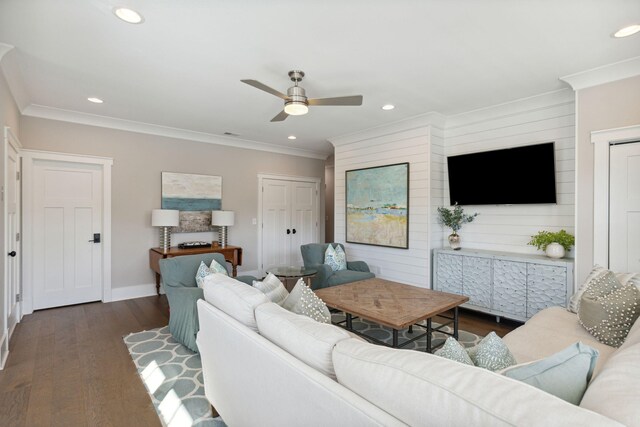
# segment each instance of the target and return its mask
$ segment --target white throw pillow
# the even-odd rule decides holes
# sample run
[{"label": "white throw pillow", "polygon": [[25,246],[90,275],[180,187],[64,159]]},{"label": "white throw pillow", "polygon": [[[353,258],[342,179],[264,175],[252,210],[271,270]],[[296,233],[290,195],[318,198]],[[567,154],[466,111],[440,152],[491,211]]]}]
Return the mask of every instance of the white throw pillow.
[{"label": "white throw pillow", "polygon": [[335,249],[330,243],[325,252],[324,264],[328,264],[333,271],[347,270],[346,261],[346,255],[342,249],[339,244]]},{"label": "white throw pillow", "polygon": [[286,309],[294,313],[304,315],[319,322],[326,323],[331,323],[331,315],[325,303],[305,284],[304,279],[300,278],[289,295],[281,305]]},{"label": "white throw pillow", "polygon": [[289,294],[282,282],[273,274],[269,273],[262,281],[253,281],[253,286],[261,291],[273,302],[281,306]]}]

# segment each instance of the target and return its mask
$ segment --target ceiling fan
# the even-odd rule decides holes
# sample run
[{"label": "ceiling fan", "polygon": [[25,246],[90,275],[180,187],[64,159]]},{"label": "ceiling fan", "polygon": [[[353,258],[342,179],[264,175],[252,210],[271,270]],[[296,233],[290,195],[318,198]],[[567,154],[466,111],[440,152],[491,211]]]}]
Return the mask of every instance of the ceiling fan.
[{"label": "ceiling fan", "polygon": [[276,96],[284,100],[284,109],[271,120],[271,122],[276,122],[285,120],[290,115],[305,115],[308,111],[308,106],[358,106],[362,105],[363,97],[360,95],[328,98],[307,98],[304,88],[298,85],[306,74],[302,71],[298,70],[293,70],[288,73],[290,79],[294,82],[294,86],[287,89],[287,94],[282,93],[256,80],[247,79],[241,80],[242,82]]}]

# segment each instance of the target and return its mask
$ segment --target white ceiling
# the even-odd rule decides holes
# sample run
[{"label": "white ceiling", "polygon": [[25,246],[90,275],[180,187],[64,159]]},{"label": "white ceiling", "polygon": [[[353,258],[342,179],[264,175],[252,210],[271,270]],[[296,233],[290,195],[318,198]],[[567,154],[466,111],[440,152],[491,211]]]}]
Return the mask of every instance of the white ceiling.
[{"label": "white ceiling", "polygon": [[[15,46],[12,56],[24,87],[23,111],[30,104],[218,135],[231,131],[244,139],[326,153],[333,151],[326,139],[433,111],[451,115],[567,87],[557,78],[640,55],[640,33],[625,39],[612,39],[611,34],[622,26],[640,22],[640,0],[386,0],[315,1],[291,0],[0,0],[0,42]],[[363,94],[364,102],[362,107],[311,107],[309,114],[273,124],[269,120],[282,109],[282,100],[241,83],[239,79],[255,79],[284,92],[291,85],[286,73],[292,69],[301,69],[308,74],[302,84],[310,98]],[[135,8],[146,20],[140,25],[125,24],[111,13],[114,5]],[[85,100],[90,96],[104,98],[104,104],[94,105]],[[380,107],[387,102],[397,105],[395,110],[383,111]],[[286,139],[291,133],[299,137],[295,142]]]}]

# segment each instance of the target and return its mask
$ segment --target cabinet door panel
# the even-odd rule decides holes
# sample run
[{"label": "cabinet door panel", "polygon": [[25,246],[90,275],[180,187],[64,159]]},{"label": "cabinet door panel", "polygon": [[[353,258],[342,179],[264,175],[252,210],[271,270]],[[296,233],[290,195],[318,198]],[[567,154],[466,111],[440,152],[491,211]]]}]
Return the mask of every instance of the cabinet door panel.
[{"label": "cabinet door panel", "polygon": [[499,260],[494,260],[493,283],[493,309],[523,317],[526,317],[527,275],[527,264],[523,262],[519,262]]},{"label": "cabinet door panel", "polygon": [[487,258],[473,257],[465,256],[463,259],[463,284],[462,293],[470,298],[469,303],[478,306],[486,308],[491,308],[491,259]]},{"label": "cabinet door panel", "polygon": [[462,257],[454,255],[444,254],[438,254],[438,265],[436,281],[436,290],[458,294],[462,294]]},{"label": "cabinet door panel", "polygon": [[567,272],[565,267],[529,263],[527,270],[527,317],[531,317],[539,311],[545,308],[553,306],[561,306],[566,307],[566,277]]}]

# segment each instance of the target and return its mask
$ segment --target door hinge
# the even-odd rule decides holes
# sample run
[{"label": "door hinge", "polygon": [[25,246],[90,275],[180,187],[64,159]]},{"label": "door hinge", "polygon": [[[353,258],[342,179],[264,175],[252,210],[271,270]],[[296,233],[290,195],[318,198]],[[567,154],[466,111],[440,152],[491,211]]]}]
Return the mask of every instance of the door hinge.
[{"label": "door hinge", "polygon": [[20,232],[16,233],[16,241],[19,242],[20,240],[20,233],[18,233]]},{"label": "door hinge", "polygon": [[20,180],[20,171],[17,171],[16,174],[16,180]]},{"label": "door hinge", "polygon": [[0,190],[0,201],[4,202],[4,187],[1,187]]},{"label": "door hinge", "polygon": [[15,301],[16,303],[21,302],[22,298],[21,300],[21,294],[16,294],[16,301]]}]

